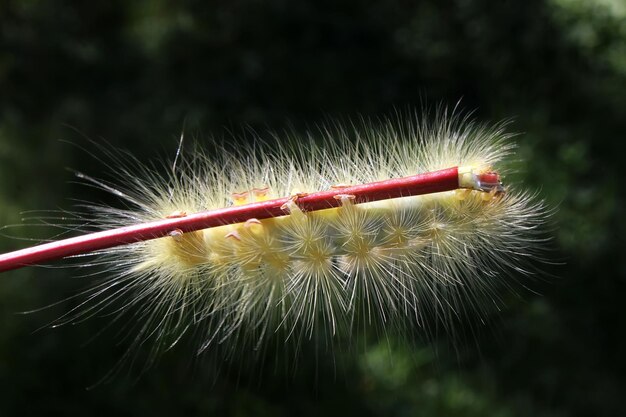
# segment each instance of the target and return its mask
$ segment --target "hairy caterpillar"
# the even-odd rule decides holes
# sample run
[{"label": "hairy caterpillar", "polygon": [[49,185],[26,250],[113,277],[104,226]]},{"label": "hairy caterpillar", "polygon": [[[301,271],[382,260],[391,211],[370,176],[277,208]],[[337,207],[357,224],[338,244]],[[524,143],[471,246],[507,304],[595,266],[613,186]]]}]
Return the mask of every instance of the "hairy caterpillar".
[{"label": "hairy caterpillar", "polygon": [[[528,261],[539,256],[542,227],[548,213],[543,203],[532,195],[500,180],[506,178],[505,161],[513,155],[514,146],[503,125],[484,126],[445,112],[430,124],[402,116],[377,123],[365,121],[342,127],[336,125],[320,129],[321,139],[313,136],[285,141],[260,142],[211,155],[197,151],[177,159],[165,175],[153,170],[127,154],[109,155],[121,164],[115,168],[121,185],[112,185],[79,174],[84,180],[113,193],[128,203],[129,209],[93,206],[92,224],[105,231],[169,219],[183,219],[200,212],[227,207],[244,207],[281,198],[280,213],[213,224],[211,228],[171,229],[159,238],[95,250],[96,264],[104,269],[104,278],[85,294],[87,299],[66,318],[70,321],[114,310],[116,315],[133,314],[137,321],[135,341],[139,345],[154,337],[157,345],[174,343],[185,333],[199,334],[201,352],[212,345],[237,344],[259,348],[274,332],[284,339],[298,341],[320,336],[331,339],[339,335],[350,335],[355,328],[401,329],[428,328],[433,317],[446,325],[453,317],[478,308],[509,275],[527,272]],[[454,185],[444,191],[405,195],[401,189],[391,197],[372,202],[350,193],[359,185],[435,171],[453,178]],[[310,193],[329,191],[336,202],[313,212],[302,204]]]}]

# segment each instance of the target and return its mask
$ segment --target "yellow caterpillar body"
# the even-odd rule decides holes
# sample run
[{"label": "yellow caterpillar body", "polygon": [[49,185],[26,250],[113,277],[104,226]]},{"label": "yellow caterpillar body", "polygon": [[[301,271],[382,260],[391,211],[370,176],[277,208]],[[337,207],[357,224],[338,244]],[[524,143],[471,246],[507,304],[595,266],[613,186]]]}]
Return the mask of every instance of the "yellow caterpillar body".
[{"label": "yellow caterpillar body", "polygon": [[[305,213],[293,202],[286,207],[285,216],[184,233],[98,252],[107,269],[107,276],[92,292],[86,315],[107,308],[111,301],[125,296],[126,308],[140,319],[139,344],[149,337],[172,341],[187,331],[201,332],[200,350],[231,340],[246,340],[257,346],[275,333],[299,341],[320,334],[332,338],[362,326],[427,328],[426,316],[446,320],[471,308],[479,310],[494,288],[512,275],[523,274],[529,259],[536,257],[547,212],[545,205],[531,194],[506,183],[505,160],[513,155],[513,144],[501,125],[479,126],[465,119],[443,114],[430,124],[422,124],[412,117],[320,129],[323,135],[268,144],[242,145],[237,151],[211,155],[197,152],[182,161],[165,177],[132,160],[116,172],[125,185],[112,190],[133,205],[128,209],[96,208],[96,221],[106,229],[237,204],[289,196],[336,188],[341,207]],[[461,190],[357,204],[341,193],[342,187],[426,172],[455,166],[496,169],[505,179],[505,192],[496,193],[474,190]]]}]

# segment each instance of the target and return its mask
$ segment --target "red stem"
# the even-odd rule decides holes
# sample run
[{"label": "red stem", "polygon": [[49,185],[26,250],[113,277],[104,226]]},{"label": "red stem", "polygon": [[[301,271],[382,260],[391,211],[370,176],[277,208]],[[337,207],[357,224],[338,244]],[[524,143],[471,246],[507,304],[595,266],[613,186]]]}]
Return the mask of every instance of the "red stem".
[{"label": "red stem", "polygon": [[[252,218],[263,219],[286,215],[281,207],[291,199],[285,197],[277,199],[196,213],[177,218],[171,218],[98,232],[48,243],[0,255],[0,272],[35,264],[127,244],[163,237],[178,229],[184,233],[229,224],[240,223]],[[457,167],[406,177],[318,192],[297,197],[296,204],[304,211],[313,211],[337,207],[342,203],[334,197],[340,194],[355,195],[355,204],[367,202],[447,191],[459,188]]]}]

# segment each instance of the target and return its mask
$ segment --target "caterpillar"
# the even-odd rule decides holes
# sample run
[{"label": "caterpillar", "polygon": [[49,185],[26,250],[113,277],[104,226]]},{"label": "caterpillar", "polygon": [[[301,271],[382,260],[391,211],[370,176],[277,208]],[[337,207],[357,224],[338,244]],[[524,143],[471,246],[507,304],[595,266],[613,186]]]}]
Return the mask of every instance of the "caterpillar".
[{"label": "caterpillar", "polygon": [[[101,269],[100,279],[83,295],[84,301],[60,322],[108,313],[135,320],[135,344],[154,340],[155,346],[170,345],[189,332],[199,340],[198,351],[233,343],[257,349],[273,337],[299,342],[320,337],[331,339],[353,334],[358,327],[406,332],[427,331],[435,319],[445,326],[458,315],[480,314],[484,304],[497,297],[495,289],[524,274],[531,274],[542,253],[543,227],[550,213],[544,202],[534,194],[507,182],[507,164],[514,156],[515,144],[504,123],[485,125],[444,110],[430,122],[406,113],[379,120],[327,125],[302,137],[241,142],[233,146],[214,146],[217,151],[180,152],[166,171],[152,168],[128,154],[105,151],[114,162],[117,185],[76,174],[85,181],[114,194],[127,204],[127,208],[92,206],[88,222],[101,230],[135,230],[137,225],[154,224],[165,226],[111,245],[90,248],[85,238],[78,245],[96,259],[89,263]],[[212,222],[189,228],[197,213],[214,213]],[[0,254],[0,270],[17,267],[20,262]],[[410,190],[405,179],[418,182]],[[324,193],[326,200],[313,200]],[[228,213],[238,213],[228,221]]]}]

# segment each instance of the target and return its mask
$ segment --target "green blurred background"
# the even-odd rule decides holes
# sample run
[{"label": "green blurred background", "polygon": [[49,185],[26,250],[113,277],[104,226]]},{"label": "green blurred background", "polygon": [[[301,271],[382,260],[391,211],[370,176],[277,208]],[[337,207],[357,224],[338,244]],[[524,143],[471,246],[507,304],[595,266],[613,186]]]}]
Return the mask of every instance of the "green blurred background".
[{"label": "green blurred background", "polygon": [[[282,352],[269,352],[262,365],[237,367],[217,373],[215,361],[195,358],[185,345],[168,352],[142,375],[142,365],[127,365],[100,384],[129,344],[114,334],[88,342],[109,318],[98,318],[79,325],[50,329],[45,326],[80,302],[74,299],[40,312],[24,315],[15,313],[45,306],[72,295],[89,283],[69,269],[29,268],[0,276],[0,415],[230,415],[570,416],[623,415],[626,389],[626,329],[623,310],[626,287],[625,224],[623,220],[626,113],[626,4],[623,0],[431,1],[202,1],[67,1],[1,0],[0,5],[0,225],[20,223],[24,210],[71,208],[77,198],[119,204],[102,193],[90,192],[72,182],[70,167],[100,177],[103,171],[93,159],[63,140],[83,145],[86,137],[127,149],[144,160],[173,155],[182,127],[200,141],[248,126],[262,130],[294,126],[295,131],[334,116],[381,115],[423,102],[455,104],[459,100],[480,121],[491,122],[513,117],[510,129],[519,133],[524,183],[557,208],[550,258],[564,264],[545,267],[551,276],[526,282],[532,291],[503,295],[506,307],[453,346],[443,336],[430,343],[372,342],[356,352],[336,354],[336,361],[307,347],[304,359],[287,371],[276,371]],[[2,232],[35,238],[51,236],[51,229],[23,227]],[[22,247],[27,243],[1,236],[0,252]]]}]

